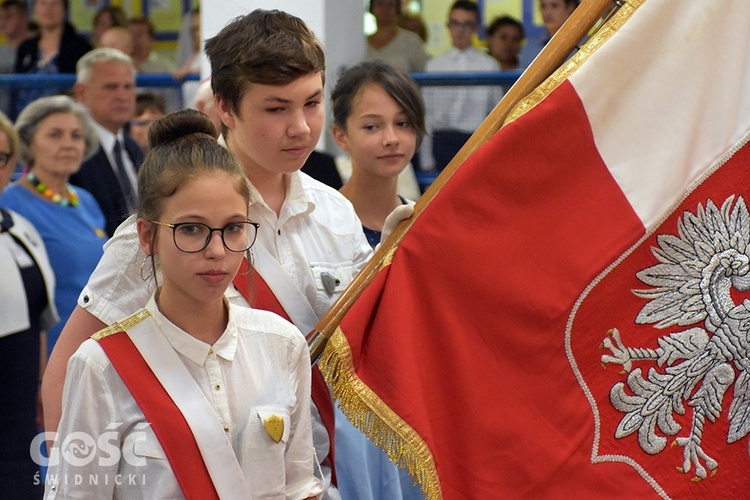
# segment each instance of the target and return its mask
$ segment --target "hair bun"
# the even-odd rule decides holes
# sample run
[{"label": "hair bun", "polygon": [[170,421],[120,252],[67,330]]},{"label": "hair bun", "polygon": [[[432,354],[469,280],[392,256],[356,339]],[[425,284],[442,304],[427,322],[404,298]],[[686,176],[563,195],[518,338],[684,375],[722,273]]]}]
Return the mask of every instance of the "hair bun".
[{"label": "hair bun", "polygon": [[217,132],[215,127],[211,121],[205,113],[192,109],[186,109],[171,113],[153,122],[149,128],[148,134],[149,146],[152,148],[169,144],[182,138],[195,134],[205,134],[213,138],[217,137]]}]

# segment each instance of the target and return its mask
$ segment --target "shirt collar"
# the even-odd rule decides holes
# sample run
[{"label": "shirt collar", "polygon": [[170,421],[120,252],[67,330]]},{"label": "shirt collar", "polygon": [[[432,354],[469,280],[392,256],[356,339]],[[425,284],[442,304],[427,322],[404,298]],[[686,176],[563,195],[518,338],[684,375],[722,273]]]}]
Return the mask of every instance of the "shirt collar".
[{"label": "shirt collar", "polygon": [[237,349],[238,336],[235,320],[236,314],[224,298],[224,304],[229,312],[229,319],[226,329],[218,340],[212,345],[199,340],[170,322],[159,310],[153,295],[145,308],[155,320],[161,331],[175,350],[183,356],[189,359],[199,366],[203,366],[210,354],[214,353],[228,361],[232,361]]},{"label": "shirt collar", "polygon": [[454,46],[451,47],[451,51],[454,56],[467,56],[473,54],[474,50],[474,49],[473,45],[462,50]]},{"label": "shirt collar", "polygon": [[102,147],[105,151],[109,152],[113,150],[115,144],[115,140],[119,140],[124,145],[123,138],[124,140],[124,134],[122,129],[119,129],[116,135],[93,120],[91,120],[91,123]]}]

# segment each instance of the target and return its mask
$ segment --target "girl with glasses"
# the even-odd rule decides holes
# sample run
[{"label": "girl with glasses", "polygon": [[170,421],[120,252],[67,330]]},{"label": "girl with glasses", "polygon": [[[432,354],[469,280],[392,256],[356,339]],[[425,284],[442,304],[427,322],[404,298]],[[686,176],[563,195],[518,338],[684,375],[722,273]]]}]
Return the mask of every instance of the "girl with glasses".
[{"label": "girl with glasses", "polygon": [[[294,326],[270,312],[231,305],[224,294],[253,243],[258,225],[248,219],[250,189],[236,157],[213,139],[213,125],[203,113],[187,109],[155,121],[149,132],[150,150],[139,172],[138,235],[144,255],[141,277],[156,286],[147,307],[98,333],[81,345],[68,364],[63,400],[63,409],[47,483],[48,496],[85,496],[95,498],[174,498],[189,494],[197,498],[312,497],[323,491],[320,483],[313,475],[313,455],[310,416],[310,360],[305,339]],[[85,457],[71,453],[82,446],[89,450]]]}]

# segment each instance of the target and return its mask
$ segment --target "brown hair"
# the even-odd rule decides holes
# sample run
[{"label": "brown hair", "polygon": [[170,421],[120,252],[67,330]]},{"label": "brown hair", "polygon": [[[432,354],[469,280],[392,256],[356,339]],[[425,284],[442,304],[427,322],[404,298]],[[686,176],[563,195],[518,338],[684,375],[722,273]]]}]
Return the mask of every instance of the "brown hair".
[{"label": "brown hair", "polygon": [[341,76],[332,93],[333,113],[335,124],[346,131],[346,123],[352,111],[353,101],[357,94],[368,84],[375,84],[380,86],[404,111],[409,122],[416,132],[418,148],[426,132],[425,125],[425,106],[419,88],[414,80],[408,75],[396,67],[382,61],[371,61],[361,63],[350,68]]},{"label": "brown hair", "polygon": [[92,25],[95,25],[102,16],[109,15],[113,22],[112,26],[123,27],[127,27],[128,23],[127,17],[122,7],[109,5],[101,8],[97,10],[92,21]]},{"label": "brown hair", "polygon": [[152,22],[148,18],[141,16],[131,18],[128,22],[128,28],[132,25],[141,25],[146,26],[149,36],[153,38],[155,34],[155,28]]},{"label": "brown hair", "polygon": [[137,211],[140,218],[155,220],[159,218],[167,199],[175,193],[182,184],[199,175],[218,171],[222,171],[233,179],[235,188],[249,204],[251,196],[249,186],[236,156],[216,141],[213,136],[214,126],[205,114],[191,109],[186,109],[165,116],[155,121],[149,129],[149,150],[138,174],[138,198]]},{"label": "brown hair", "polygon": [[236,18],[212,38],[206,41],[205,50],[212,67],[211,85],[215,96],[223,99],[236,114],[248,84],[284,85],[312,73],[320,73],[324,76],[325,56],[320,42],[301,19],[281,11],[257,9],[246,15]]}]

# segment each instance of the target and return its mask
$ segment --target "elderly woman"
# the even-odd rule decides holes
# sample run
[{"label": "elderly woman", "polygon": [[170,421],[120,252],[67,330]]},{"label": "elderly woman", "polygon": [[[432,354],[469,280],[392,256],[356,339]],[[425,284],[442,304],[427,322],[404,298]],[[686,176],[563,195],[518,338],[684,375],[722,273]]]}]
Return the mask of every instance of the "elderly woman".
[{"label": "elderly woman", "polygon": [[[46,353],[43,347],[46,341],[45,331],[57,321],[53,295],[55,278],[41,237],[28,220],[16,213],[4,208],[0,197],[0,351],[2,358],[0,365],[0,402],[0,451],[0,492],[10,492],[18,498],[33,498],[42,496],[42,484],[34,485],[34,476],[40,471],[29,452],[29,446],[37,432],[37,414],[38,388]],[[11,123],[4,115],[0,114],[0,192],[7,185],[15,165],[19,149],[17,135]]]},{"label": "elderly woman", "polygon": [[6,189],[3,194],[4,205],[18,212],[32,222],[44,240],[56,278],[55,303],[61,321],[48,331],[47,349],[50,353],[62,328],[76,304],[77,298],[103,253],[102,247],[107,238],[103,229],[105,222],[104,215],[91,194],[68,183],[69,177],[79,169],[83,160],[93,152],[97,144],[96,137],[84,108],[66,96],[51,96],[32,102],[19,116],[15,126],[20,138],[22,156],[28,165],[28,173]]}]

